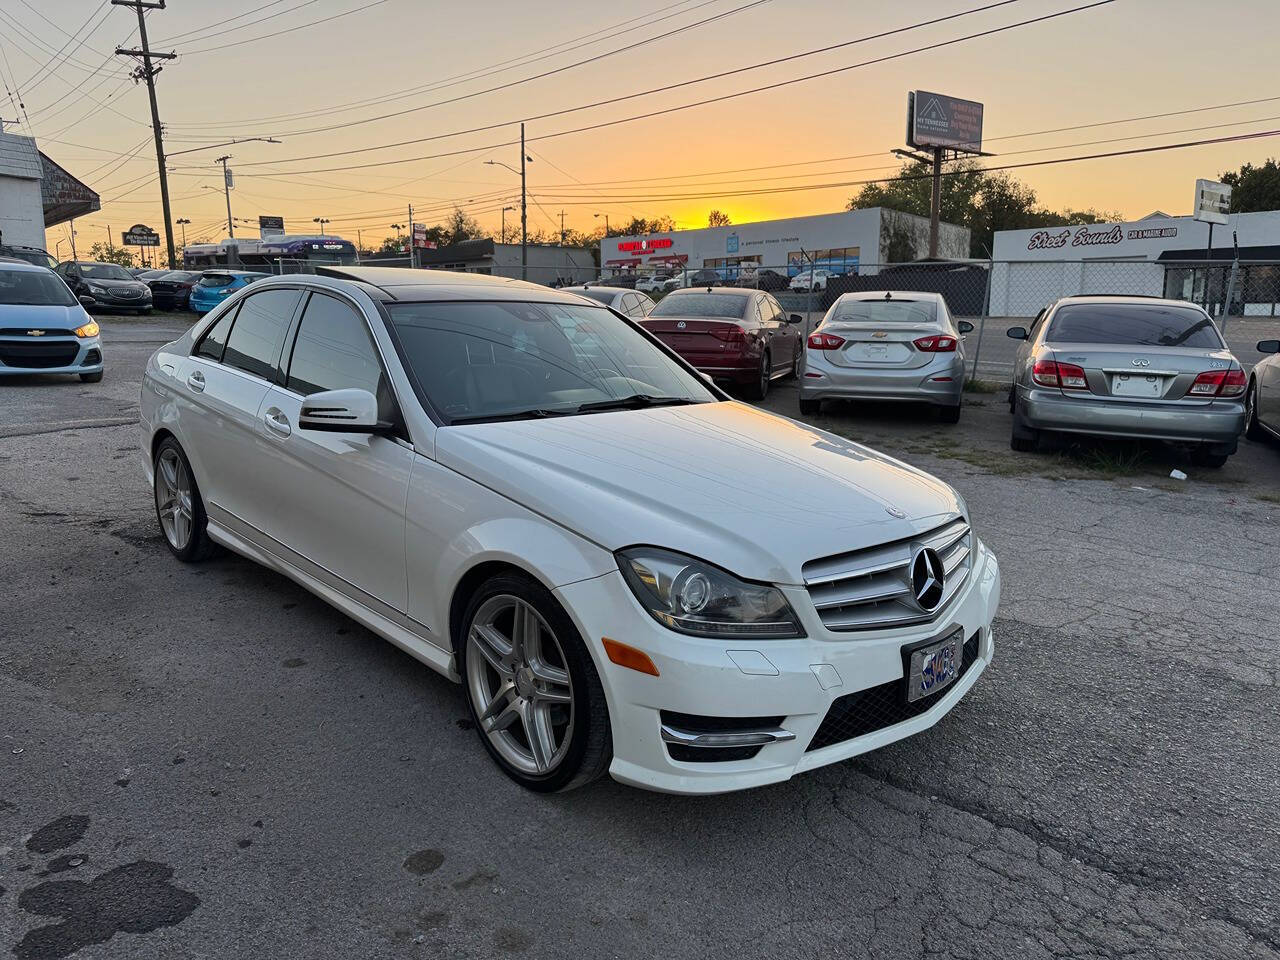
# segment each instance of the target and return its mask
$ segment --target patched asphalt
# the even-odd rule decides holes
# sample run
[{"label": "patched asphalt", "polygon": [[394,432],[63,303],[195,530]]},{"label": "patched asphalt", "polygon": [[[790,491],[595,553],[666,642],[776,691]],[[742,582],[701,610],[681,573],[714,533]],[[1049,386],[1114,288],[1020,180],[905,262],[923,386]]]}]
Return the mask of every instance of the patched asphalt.
[{"label": "patched asphalt", "polygon": [[[469,726],[460,690],[283,578],[230,555],[193,568],[174,562],[163,546],[136,454],[138,378],[143,360],[177,321],[106,321],[109,368],[101,385],[37,378],[0,386],[0,581],[0,953],[32,958],[289,957],[1018,957],[1280,957],[1280,609],[1275,602],[1280,536],[1280,450],[1246,442],[1225,471],[1170,481],[1176,451],[1011,454],[999,395],[974,395],[959,427],[944,427],[899,410],[834,407],[820,421],[943,476],[967,497],[978,533],[999,553],[1005,582],[993,665],[949,717],[921,736],[771,788],[711,798],[662,797],[606,781],[563,797],[523,793],[494,768]],[[780,385],[766,406],[795,416],[794,386]]]}]

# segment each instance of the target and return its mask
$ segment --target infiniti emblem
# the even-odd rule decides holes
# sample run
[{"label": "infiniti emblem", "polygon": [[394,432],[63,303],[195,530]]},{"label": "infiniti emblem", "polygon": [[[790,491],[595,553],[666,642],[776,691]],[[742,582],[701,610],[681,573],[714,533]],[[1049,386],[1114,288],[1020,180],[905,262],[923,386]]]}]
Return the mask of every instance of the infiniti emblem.
[{"label": "infiniti emblem", "polygon": [[937,608],[943,596],[944,584],[944,569],[941,559],[935,550],[925,547],[916,551],[911,564],[911,590],[916,603],[923,612],[931,612]]},{"label": "infiniti emblem", "polygon": [[1140,366],[1144,367],[1149,366],[1149,360],[1145,358],[1136,358],[1131,361],[1134,366]]}]

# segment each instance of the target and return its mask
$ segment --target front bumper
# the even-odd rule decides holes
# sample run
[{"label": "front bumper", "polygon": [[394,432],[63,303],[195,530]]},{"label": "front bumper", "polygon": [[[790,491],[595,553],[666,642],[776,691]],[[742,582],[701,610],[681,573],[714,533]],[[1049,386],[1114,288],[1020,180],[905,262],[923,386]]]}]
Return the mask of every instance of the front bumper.
[{"label": "front bumper", "polygon": [[815,355],[815,351],[807,350],[803,375],[800,379],[800,396],[806,400],[841,399],[860,399],[913,401],[952,406],[961,403],[966,363],[961,353],[944,354],[922,367],[900,368],[842,367]]},{"label": "front bumper", "polygon": [[93,303],[85,305],[90,309],[144,310],[153,308],[153,296],[149,293],[139,297],[129,298],[119,298],[108,295],[90,293],[83,294],[93,299]]},{"label": "front bumper", "polygon": [[51,336],[42,338],[20,337],[0,337],[0,375],[61,374],[89,374],[103,371],[103,354],[100,336],[81,338],[70,336]]},{"label": "front bumper", "polygon": [[1064,394],[1060,391],[1020,388],[1018,408],[1025,425],[1034,429],[1184,442],[1234,443],[1245,427],[1245,408],[1242,401],[1219,400],[1197,405],[1097,399]]},{"label": "front bumper", "polygon": [[[560,587],[555,591],[578,627],[596,662],[610,712],[614,756],[609,773],[622,783],[670,793],[701,794],[725,792],[784,781],[795,774],[870,751],[923,730],[937,723],[971,688],[994,655],[991,625],[1000,597],[1000,572],[995,556],[979,540],[978,559],[964,588],[932,624],[879,631],[834,634],[823,626],[803,586],[781,586],[801,620],[808,637],[792,640],[709,640],[680,635],[663,628],[642,609],[618,572]],[[959,627],[979,640],[974,664],[921,715],[812,751],[808,747],[834,702],[842,696],[903,678],[902,646],[947,634]],[[717,762],[676,761],[662,738],[661,711],[710,717],[782,717],[779,727],[795,737],[767,743],[752,758]],[[658,667],[659,678],[615,665],[604,654],[601,637],[615,639],[645,651]]]}]

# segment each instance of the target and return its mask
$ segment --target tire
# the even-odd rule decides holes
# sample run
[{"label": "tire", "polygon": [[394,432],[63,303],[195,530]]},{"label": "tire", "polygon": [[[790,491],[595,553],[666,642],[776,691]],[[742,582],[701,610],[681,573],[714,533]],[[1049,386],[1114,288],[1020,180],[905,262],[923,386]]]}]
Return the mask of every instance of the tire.
[{"label": "tire", "polygon": [[1040,441],[1040,431],[1025,425],[1018,411],[1015,398],[1013,413],[1013,422],[1010,443],[1011,449],[1020,452],[1034,452],[1038,449]]},{"label": "tire", "polygon": [[1246,401],[1246,408],[1247,414],[1246,419],[1245,436],[1250,440],[1258,442],[1266,441],[1268,437],[1266,432],[1259,422],[1257,412],[1258,390],[1256,380],[1250,380]]},{"label": "tire", "polygon": [[1008,395],[1008,405],[1010,414],[1013,414],[1015,410],[1015,387],[1011,386]]},{"label": "tire", "polygon": [[1200,468],[1219,469],[1225,465],[1229,457],[1228,453],[1212,452],[1207,450],[1197,449],[1192,451],[1191,456],[1192,464]]},{"label": "tire", "polygon": [[743,388],[743,394],[745,398],[755,401],[761,401],[765,399],[769,390],[771,371],[771,355],[766,351],[762,353],[760,368],[755,382]]},{"label": "tire", "polygon": [[[216,555],[218,548],[207,535],[207,517],[196,479],[187,458],[179,443],[171,436],[161,441],[157,448],[153,465],[153,499],[159,524],[166,544],[175,557],[185,563],[197,563]],[[168,508],[171,503],[177,509],[185,503],[185,510],[178,509],[179,516],[185,513],[185,541],[182,536],[184,527]],[[170,513],[172,522],[168,527],[163,513]],[[170,480],[168,464],[174,468],[174,475]],[[187,496],[182,498],[184,485]]]},{"label": "tire", "polygon": [[819,415],[821,410],[821,399],[807,399],[802,396],[799,400],[799,410],[802,415],[810,416]]},{"label": "tire", "polygon": [[793,362],[789,373],[786,378],[792,380],[799,378],[800,373],[801,360],[802,354],[801,349],[798,345],[793,356]]},{"label": "tire", "polygon": [[[502,573],[485,581],[468,602],[456,641],[465,697],[478,736],[496,765],[515,782],[534,792],[554,792],[578,788],[602,776],[612,759],[611,728],[605,696],[592,657],[572,621],[548,590],[534,579],[521,573]],[[536,655],[525,651],[517,654],[512,639],[516,612],[532,609],[539,627]],[[525,719],[541,706],[554,749],[547,764],[540,761]],[[493,719],[483,719],[488,708],[504,696],[505,674],[516,657],[530,657],[526,663],[517,658],[511,676],[518,685],[507,689],[495,719],[509,718],[508,725],[494,729]],[[471,639],[477,623],[487,626],[508,648]],[[567,676],[567,683],[544,681],[533,675],[535,656],[538,669]],[[554,687],[569,697],[568,704],[538,699]]]},{"label": "tire", "polygon": [[958,423],[960,420],[962,404],[958,403],[953,406],[941,406],[938,410],[938,415],[939,421],[943,423],[954,424]]},{"label": "tire", "polygon": [[103,378],[103,371],[98,371],[93,373],[83,373],[79,375],[80,381],[87,383],[95,383],[100,382]]}]

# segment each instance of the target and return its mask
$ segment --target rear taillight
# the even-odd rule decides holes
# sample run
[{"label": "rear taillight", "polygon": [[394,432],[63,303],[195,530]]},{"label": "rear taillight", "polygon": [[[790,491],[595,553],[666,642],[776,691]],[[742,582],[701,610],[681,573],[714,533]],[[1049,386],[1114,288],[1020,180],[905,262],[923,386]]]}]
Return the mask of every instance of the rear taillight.
[{"label": "rear taillight", "polygon": [[1057,387],[1064,389],[1088,389],[1088,381],[1084,370],[1078,365],[1047,360],[1039,360],[1033,365],[1032,376],[1034,383],[1042,386]]},{"label": "rear taillight", "polygon": [[1206,371],[1198,375],[1189,390],[1187,395],[1207,397],[1238,397],[1244,393],[1246,386],[1246,378],[1243,369]]},{"label": "rear taillight", "polygon": [[956,338],[948,335],[931,335],[914,340],[913,345],[922,352],[955,352],[957,343]]},{"label": "rear taillight", "polygon": [[709,328],[707,332],[716,339],[729,343],[739,343],[744,341],[745,337],[743,329],[739,326],[735,325],[730,326],[716,327]]},{"label": "rear taillight", "polygon": [[836,335],[819,331],[814,331],[809,337],[807,341],[809,349],[822,350],[833,350],[838,349],[844,345],[846,341],[842,338]]}]

